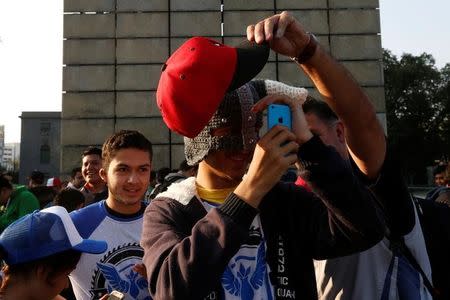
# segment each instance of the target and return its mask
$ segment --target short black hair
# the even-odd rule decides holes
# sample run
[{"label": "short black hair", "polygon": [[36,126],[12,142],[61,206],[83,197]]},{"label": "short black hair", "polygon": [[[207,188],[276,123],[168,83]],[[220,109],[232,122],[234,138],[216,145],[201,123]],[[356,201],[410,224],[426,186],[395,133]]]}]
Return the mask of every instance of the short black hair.
[{"label": "short black hair", "polygon": [[81,204],[85,202],[85,198],[82,192],[76,189],[70,188],[66,188],[62,190],[55,196],[54,201],[55,205],[64,207],[69,212],[76,210]]},{"label": "short black hair", "polygon": [[158,168],[156,175],[156,179],[158,183],[162,183],[164,182],[164,178],[171,172],[171,169],[167,167],[163,167],[159,169]]},{"label": "short black hair", "polygon": [[12,184],[10,182],[7,178],[2,175],[0,177],[0,189],[3,188],[7,188],[12,190],[13,188]]},{"label": "short black hair", "polygon": [[433,176],[436,176],[437,174],[444,173],[446,170],[447,166],[443,165],[439,165],[435,167],[433,171]]},{"label": "short black hair", "polygon": [[38,170],[35,170],[31,172],[30,179],[31,179],[33,183],[38,184],[40,184],[39,185],[44,183],[44,179],[45,177],[44,173]]},{"label": "short black hair", "polygon": [[152,144],[143,134],[138,131],[134,130],[121,130],[107,138],[103,145],[102,149],[102,153],[103,167],[108,170],[110,163],[113,159],[118,151],[122,149],[128,149],[132,148],[137,149],[148,152],[150,162],[152,161],[153,151]]},{"label": "short black hair", "polygon": [[334,112],[328,105],[326,102],[318,100],[311,96],[307,96],[307,98],[303,104],[302,106],[305,114],[311,113],[315,115],[321,120],[325,122],[330,123],[337,121],[338,119],[337,115]]},{"label": "short black hair", "polygon": [[100,155],[98,156],[102,157],[102,149],[92,146],[90,146],[84,150],[82,154],[82,158],[83,158],[88,155]]},{"label": "short black hair", "polygon": [[76,167],[72,169],[71,173],[71,177],[73,180],[78,172],[82,173],[81,172],[82,168],[80,167]]}]

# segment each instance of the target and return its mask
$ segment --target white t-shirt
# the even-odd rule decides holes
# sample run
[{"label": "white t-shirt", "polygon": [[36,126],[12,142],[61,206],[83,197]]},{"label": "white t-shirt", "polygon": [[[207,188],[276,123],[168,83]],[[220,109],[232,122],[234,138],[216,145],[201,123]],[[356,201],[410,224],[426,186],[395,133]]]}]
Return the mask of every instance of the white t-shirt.
[{"label": "white t-shirt", "polygon": [[[401,257],[394,256],[389,248],[390,244],[389,239],[385,238],[367,251],[348,256],[326,260],[315,260],[314,262],[319,299],[324,300],[338,299],[343,300],[393,300],[398,299],[417,300],[433,300],[425,286],[420,273],[416,270]],[[411,232],[404,236],[405,243],[431,282],[431,268],[422,231],[416,210],[415,211],[415,224]]]},{"label": "white t-shirt", "polygon": [[100,201],[75,212],[71,213],[71,217],[82,237],[107,241],[108,246],[107,251],[101,254],[91,254],[83,253],[76,268],[69,276],[72,284],[73,290],[77,300],[97,299],[107,293],[116,290],[125,294],[125,299],[150,299],[147,280],[131,269],[134,265],[142,263],[143,250],[139,245],[142,230],[143,214],[130,218],[122,218],[109,214],[105,207],[105,201]]}]

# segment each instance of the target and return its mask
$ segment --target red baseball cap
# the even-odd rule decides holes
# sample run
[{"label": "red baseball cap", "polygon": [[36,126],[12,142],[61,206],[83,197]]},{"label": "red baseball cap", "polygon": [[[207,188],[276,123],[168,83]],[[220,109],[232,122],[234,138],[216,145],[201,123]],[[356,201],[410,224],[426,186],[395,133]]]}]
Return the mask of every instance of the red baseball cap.
[{"label": "red baseball cap", "polygon": [[255,77],[262,69],[267,61],[270,49],[267,44],[260,45],[253,42],[245,41],[236,47],[228,46],[211,39],[202,37],[193,37],[180,46],[168,59],[163,66],[157,90],[157,103],[166,124],[170,129],[184,136],[191,138],[196,137],[207,124],[217,109],[226,93],[238,88]]}]

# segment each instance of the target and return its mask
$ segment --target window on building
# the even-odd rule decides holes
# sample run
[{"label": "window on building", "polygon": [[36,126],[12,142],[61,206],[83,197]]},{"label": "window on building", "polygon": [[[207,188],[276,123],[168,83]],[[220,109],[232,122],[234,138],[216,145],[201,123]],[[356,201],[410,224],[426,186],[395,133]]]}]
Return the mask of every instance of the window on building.
[{"label": "window on building", "polygon": [[41,136],[49,136],[50,131],[51,127],[51,123],[47,122],[42,122],[40,125],[40,130]]},{"label": "window on building", "polygon": [[42,145],[40,148],[40,163],[42,164],[46,164],[50,163],[50,147],[47,145]]}]

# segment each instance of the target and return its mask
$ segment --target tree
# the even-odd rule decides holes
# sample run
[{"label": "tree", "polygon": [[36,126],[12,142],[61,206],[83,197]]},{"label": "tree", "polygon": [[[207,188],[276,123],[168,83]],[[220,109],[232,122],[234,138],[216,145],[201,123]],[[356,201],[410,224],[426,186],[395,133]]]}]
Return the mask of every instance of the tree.
[{"label": "tree", "polygon": [[406,173],[409,184],[426,184],[426,166],[433,165],[435,161],[449,154],[449,114],[450,80],[450,65],[448,64],[441,71],[436,68],[434,58],[429,54],[424,53],[418,56],[414,56],[410,54],[403,54],[400,60],[388,50],[384,50],[383,55],[386,98],[386,107],[389,141],[389,145],[402,156],[403,167]]},{"label": "tree", "polygon": [[448,62],[441,71],[443,82],[442,86],[439,93],[439,96],[442,101],[443,106],[441,115],[439,118],[441,121],[439,131],[444,144],[444,148],[446,157],[445,157],[448,162],[450,159],[449,154],[450,156],[450,65]]}]

